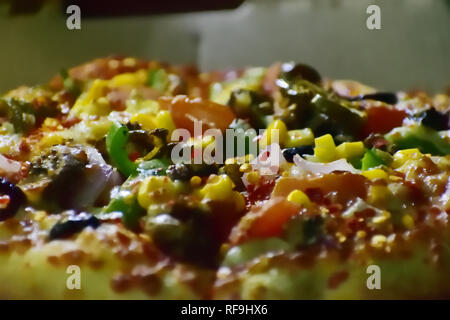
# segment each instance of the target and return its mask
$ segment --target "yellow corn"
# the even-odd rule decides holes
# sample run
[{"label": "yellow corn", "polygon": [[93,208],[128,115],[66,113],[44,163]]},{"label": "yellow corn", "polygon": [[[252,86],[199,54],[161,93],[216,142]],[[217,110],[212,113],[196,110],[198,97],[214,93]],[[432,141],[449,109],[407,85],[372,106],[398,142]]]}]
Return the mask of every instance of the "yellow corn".
[{"label": "yellow corn", "polygon": [[383,248],[387,241],[387,240],[386,236],[382,235],[374,235],[371,239],[371,246],[378,249]]},{"label": "yellow corn", "polygon": [[418,160],[422,155],[419,149],[415,148],[411,149],[408,149],[400,150],[395,153],[393,157],[392,168],[397,168],[401,166],[410,160]]},{"label": "yellow corn", "polygon": [[369,190],[369,194],[368,201],[371,204],[381,204],[385,202],[388,198],[390,195],[390,191],[386,186],[378,185],[372,185]]},{"label": "yellow corn", "polygon": [[190,179],[190,183],[192,187],[196,187],[200,186],[200,185],[202,181],[200,177],[198,176],[194,176]]},{"label": "yellow corn", "polygon": [[171,115],[169,111],[165,110],[159,111],[156,116],[155,123],[157,128],[164,128],[168,130],[169,131],[168,138],[169,140],[172,133],[176,128]]},{"label": "yellow corn", "polygon": [[366,231],[362,230],[358,230],[360,231],[357,231],[356,235],[358,239],[362,239],[366,237],[367,235]]},{"label": "yellow corn", "polygon": [[150,115],[142,113],[138,113],[138,114],[133,115],[130,120],[131,123],[137,123],[141,125],[143,129],[147,130],[151,130],[156,128],[158,126],[156,126],[154,117],[150,116]]},{"label": "yellow corn", "polygon": [[109,105],[100,104],[96,103],[97,99],[105,95],[108,87],[108,80],[95,79],[87,93],[81,95],[76,101],[70,112],[72,116],[100,115],[105,115],[110,112]]},{"label": "yellow corn", "polygon": [[407,214],[402,217],[402,222],[405,227],[409,229],[415,228],[414,227],[414,219],[411,217],[412,216]]},{"label": "yellow corn", "polygon": [[336,149],[337,154],[339,158],[343,158],[348,159],[354,157],[360,156],[364,154],[364,146],[363,142],[359,141],[357,142],[346,142],[339,145]]},{"label": "yellow corn", "polygon": [[169,178],[165,176],[150,176],[143,181],[139,189],[138,194],[138,201],[141,207],[145,208],[149,207],[152,203],[157,202],[165,202],[175,194],[175,186]]},{"label": "yellow corn", "polygon": [[282,120],[274,120],[268,127],[260,141],[261,147],[264,148],[272,144],[273,143],[278,143],[283,146],[287,139],[287,128],[285,124]]},{"label": "yellow corn", "polygon": [[229,199],[232,195],[234,185],[231,179],[226,175],[222,175],[218,176],[213,176],[209,178],[207,183],[200,191],[200,193],[204,198],[212,200],[225,200]]},{"label": "yellow corn", "polygon": [[225,164],[227,165],[236,164],[242,164],[251,162],[255,158],[253,154],[247,154],[247,155],[240,157],[229,158],[225,160]]},{"label": "yellow corn", "polygon": [[388,175],[384,170],[380,169],[373,169],[371,170],[363,171],[361,174],[367,178],[371,180],[383,179],[386,180],[388,179]]},{"label": "yellow corn", "polygon": [[314,135],[311,129],[307,128],[305,129],[291,130],[287,131],[287,138],[285,142],[285,147],[289,148],[293,147],[297,147],[305,145],[309,145],[313,143],[314,139]]},{"label": "yellow corn", "polygon": [[250,171],[252,172],[248,172],[245,176],[246,180],[251,184],[257,184],[259,182],[260,176],[259,172],[257,171]]},{"label": "yellow corn", "polygon": [[52,133],[48,133],[45,135],[43,137],[39,142],[39,149],[44,149],[50,147],[54,145],[63,144],[65,140],[58,132],[50,132]]},{"label": "yellow corn", "polygon": [[332,137],[330,134],[327,134],[322,136],[315,139],[315,143],[314,154],[316,158],[320,161],[326,162],[330,162],[336,160],[337,158],[336,146]]},{"label": "yellow corn", "polygon": [[134,73],[125,73],[118,75],[114,77],[110,80],[110,85],[113,87],[117,87],[127,85],[131,86],[135,86],[144,85],[147,79],[147,74],[146,70],[140,70]]},{"label": "yellow corn", "polygon": [[252,167],[249,163],[245,163],[243,164],[239,167],[239,171],[242,172],[250,172],[252,168]]},{"label": "yellow corn", "polygon": [[290,192],[287,198],[288,201],[292,202],[305,207],[309,207],[311,206],[311,202],[309,198],[303,191],[299,190],[295,190],[291,192]]}]

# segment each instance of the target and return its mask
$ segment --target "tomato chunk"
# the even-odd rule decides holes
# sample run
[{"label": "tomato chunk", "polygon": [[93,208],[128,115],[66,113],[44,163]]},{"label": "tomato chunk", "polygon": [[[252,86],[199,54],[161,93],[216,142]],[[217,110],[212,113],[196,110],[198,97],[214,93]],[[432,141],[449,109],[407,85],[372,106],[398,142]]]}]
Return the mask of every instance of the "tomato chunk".
[{"label": "tomato chunk", "polygon": [[224,131],[231,123],[234,120],[235,116],[233,112],[229,107],[199,98],[192,99],[186,96],[177,96],[174,98],[169,98],[165,97],[159,99],[160,106],[169,110],[172,116],[174,122],[177,128],[184,128],[190,131],[191,134],[194,134],[194,125],[195,121],[201,121],[203,131],[211,128],[215,128]]},{"label": "tomato chunk", "polygon": [[366,137],[371,133],[378,133],[382,134],[386,133],[390,131],[394,128],[401,126],[403,121],[406,116],[406,112],[402,110],[391,109],[386,107],[372,107],[366,110],[367,116],[367,121],[365,126],[363,132],[364,137]]},{"label": "tomato chunk", "polygon": [[250,238],[262,238],[279,236],[282,233],[284,224],[293,216],[297,214],[301,207],[294,203],[290,202],[283,198],[279,197],[278,198],[270,199],[261,206],[254,207],[240,222],[233,230],[230,236],[231,243],[240,243]]}]

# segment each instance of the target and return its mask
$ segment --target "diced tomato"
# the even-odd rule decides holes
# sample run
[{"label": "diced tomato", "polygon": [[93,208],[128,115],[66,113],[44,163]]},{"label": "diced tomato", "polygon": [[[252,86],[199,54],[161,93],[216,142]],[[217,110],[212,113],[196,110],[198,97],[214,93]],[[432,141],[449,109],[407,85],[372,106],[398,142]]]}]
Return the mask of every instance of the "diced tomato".
[{"label": "diced tomato", "polygon": [[403,121],[406,116],[406,112],[402,110],[398,110],[385,107],[372,107],[366,110],[367,116],[367,121],[365,126],[363,130],[363,136],[366,137],[371,133],[379,133],[381,134],[386,133],[397,127],[401,126]]},{"label": "diced tomato", "polygon": [[174,122],[177,128],[184,128],[190,131],[191,134],[194,134],[194,125],[195,121],[201,121],[203,131],[212,128],[218,129],[223,132],[230,124],[234,120],[235,116],[231,108],[209,101],[198,98],[192,99],[186,96],[177,96],[173,98],[164,97],[159,99],[160,104],[163,109],[168,109],[172,116]]},{"label": "diced tomato", "polygon": [[301,207],[298,205],[288,201],[284,198],[279,197],[279,198],[270,199],[261,206],[253,207],[252,211],[249,212],[233,230],[230,236],[230,241],[233,243],[240,243],[249,238],[261,238],[278,236],[282,233],[284,224],[293,216],[297,214]]},{"label": "diced tomato", "polygon": [[271,179],[263,179],[260,184],[256,185],[251,184],[247,186],[247,191],[245,194],[246,201],[247,207],[249,207],[253,205],[257,202],[259,201],[268,200],[273,189],[275,184],[275,180]]},{"label": "diced tomato", "polygon": [[140,152],[134,151],[130,153],[128,157],[130,160],[134,162],[135,161],[141,156],[139,153]]},{"label": "diced tomato", "polygon": [[4,208],[8,207],[9,203],[10,203],[10,199],[8,195],[0,195],[0,209],[4,209]]},{"label": "diced tomato", "polygon": [[262,82],[263,90],[268,94],[272,96],[278,91],[278,88],[276,84],[276,80],[277,80],[280,74],[281,67],[281,63],[277,62],[270,66],[267,70]]}]

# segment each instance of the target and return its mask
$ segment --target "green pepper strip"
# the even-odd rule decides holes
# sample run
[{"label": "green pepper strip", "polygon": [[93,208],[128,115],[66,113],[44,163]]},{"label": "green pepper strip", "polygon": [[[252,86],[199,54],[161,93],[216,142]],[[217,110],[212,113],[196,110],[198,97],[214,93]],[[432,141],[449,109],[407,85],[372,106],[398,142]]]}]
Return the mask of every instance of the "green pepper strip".
[{"label": "green pepper strip", "polygon": [[361,162],[362,164],[361,168],[362,170],[366,170],[382,165],[387,165],[387,163],[382,158],[377,155],[375,150],[367,150],[364,155]]},{"label": "green pepper strip", "polygon": [[120,196],[112,200],[106,208],[104,212],[122,212],[122,223],[128,228],[132,229],[137,227],[140,217],[144,215],[144,210],[140,207],[138,202],[135,197],[129,199],[125,197]]},{"label": "green pepper strip", "polygon": [[164,92],[168,86],[169,84],[169,79],[167,74],[164,69],[157,69],[155,70],[150,70],[148,73],[147,82],[148,86],[152,87],[162,92]]},{"label": "green pepper strip", "polygon": [[138,165],[129,159],[125,147],[128,140],[129,132],[127,127],[119,123],[114,122],[111,127],[106,137],[106,145],[109,156],[117,167],[119,171],[127,177],[136,173]]},{"label": "green pepper strip", "polygon": [[411,127],[404,127],[393,129],[392,131],[385,135],[386,140],[396,145],[400,149],[418,148],[423,153],[429,153],[433,155],[444,156],[450,154],[450,144],[446,141],[434,130],[421,125],[417,126]]}]

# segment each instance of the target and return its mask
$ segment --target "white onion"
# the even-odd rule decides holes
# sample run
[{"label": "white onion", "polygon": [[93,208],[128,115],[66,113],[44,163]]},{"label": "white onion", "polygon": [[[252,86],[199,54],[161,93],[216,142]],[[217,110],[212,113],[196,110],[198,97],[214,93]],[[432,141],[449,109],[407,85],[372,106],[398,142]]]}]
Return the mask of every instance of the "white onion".
[{"label": "white onion", "polygon": [[107,186],[109,181],[114,177],[113,172],[113,168],[106,163],[100,153],[95,149],[91,147],[83,147],[88,157],[89,163],[86,167],[84,172],[85,178],[84,183],[80,187],[79,193],[74,196],[73,203],[77,208],[84,208],[92,205],[96,201]]},{"label": "white onion", "polygon": [[361,172],[356,169],[344,159],[340,159],[329,163],[317,163],[305,160],[301,156],[296,154],[293,159],[295,164],[300,170],[310,172],[314,174],[326,174],[331,173],[334,171],[345,171],[357,174]]},{"label": "white onion", "polygon": [[12,174],[17,173],[21,170],[21,163],[17,161],[11,160],[7,158],[0,154],[0,171],[2,171],[8,174]]}]

